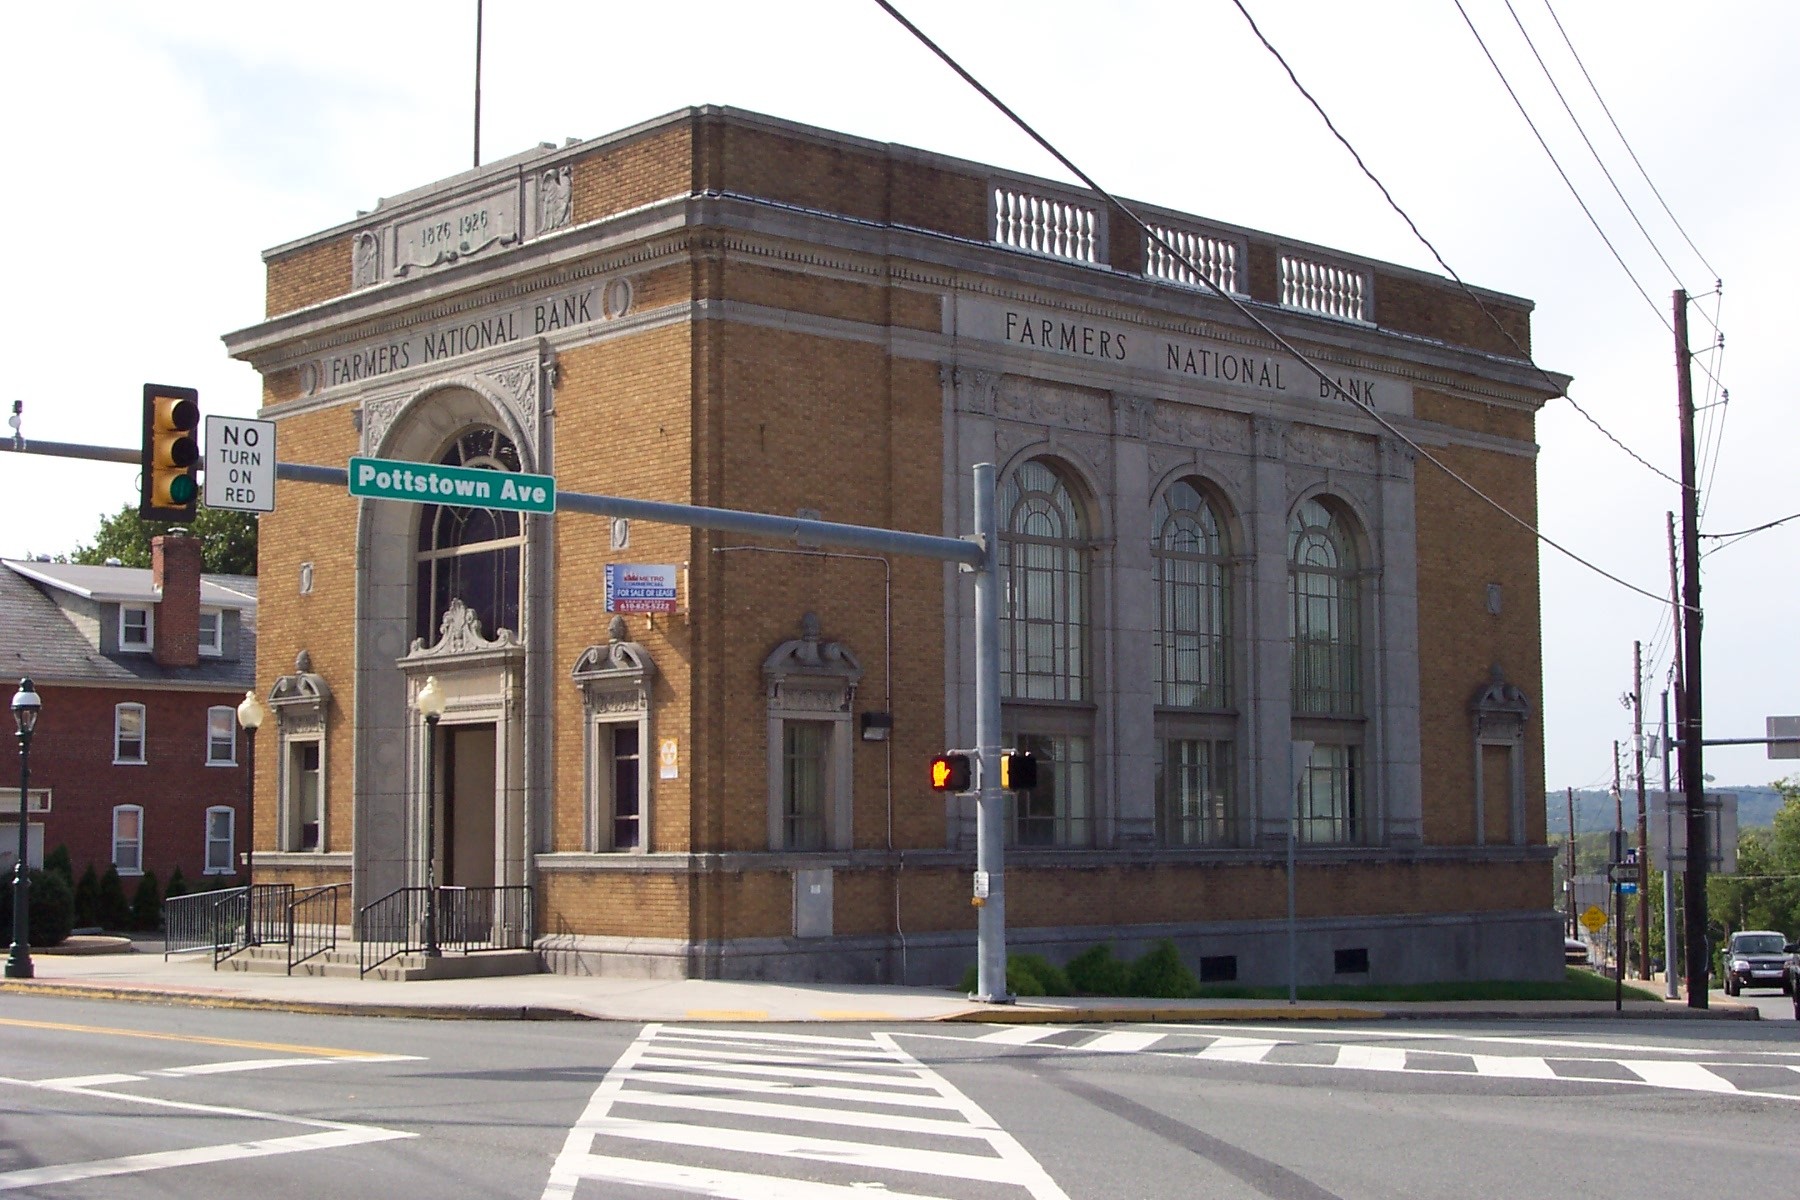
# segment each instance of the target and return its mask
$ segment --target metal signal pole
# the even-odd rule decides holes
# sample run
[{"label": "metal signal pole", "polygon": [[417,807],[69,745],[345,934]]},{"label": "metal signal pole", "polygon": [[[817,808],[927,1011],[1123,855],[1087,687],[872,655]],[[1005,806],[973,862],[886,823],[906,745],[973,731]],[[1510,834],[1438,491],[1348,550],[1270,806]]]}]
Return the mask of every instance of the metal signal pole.
[{"label": "metal signal pole", "polygon": [[473,150],[473,166],[479,168],[481,159],[480,152],[481,83],[483,0],[476,0],[477,13],[475,47],[474,106]]},{"label": "metal signal pole", "polygon": [[1639,979],[1651,979],[1649,943],[1649,904],[1647,890],[1650,854],[1647,839],[1647,801],[1644,766],[1641,641],[1634,641],[1634,674],[1632,695],[1634,727],[1634,754],[1637,800],[1636,840],[1639,868],[1636,913],[1639,942]]},{"label": "metal signal pole", "polygon": [[1698,531],[1698,493],[1695,440],[1695,419],[1687,325],[1687,293],[1678,288],[1673,295],[1680,433],[1683,546],[1683,640],[1685,657],[1681,762],[1687,809],[1687,864],[1684,888],[1687,1006],[1707,1009],[1710,954],[1707,938],[1706,875],[1710,856],[1704,795],[1702,725],[1701,614]]}]

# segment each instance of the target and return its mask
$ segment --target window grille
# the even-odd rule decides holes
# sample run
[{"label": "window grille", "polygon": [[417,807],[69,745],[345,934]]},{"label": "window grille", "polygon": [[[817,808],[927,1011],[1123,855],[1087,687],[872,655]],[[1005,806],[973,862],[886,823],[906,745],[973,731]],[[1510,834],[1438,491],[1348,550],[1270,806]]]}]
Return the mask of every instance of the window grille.
[{"label": "window grille", "polygon": [[999,569],[1005,591],[1002,614],[1002,696],[1009,699],[1080,701],[1088,700],[1086,643],[1088,551],[1081,513],[1063,479],[1046,462],[1030,460],[1009,476],[998,500],[1006,521],[1001,535]]},{"label": "window grille", "polygon": [[1351,716],[1361,715],[1359,580],[1354,546],[1338,512],[1316,500],[1307,500],[1296,509],[1289,526],[1290,637],[1292,648],[1292,703],[1295,714]]},{"label": "window grille", "polygon": [[1006,792],[1010,813],[1009,826],[1012,844],[1023,847],[1082,846],[1092,845],[1091,740],[1086,736],[1014,733],[1007,740],[1011,746],[1037,756],[1039,786],[1028,791]]},{"label": "window grille", "polygon": [[785,835],[784,848],[790,850],[819,850],[825,848],[825,806],[827,786],[827,757],[831,736],[829,723],[790,720],[783,723],[783,815]]},{"label": "window grille", "polygon": [[1232,742],[1222,739],[1171,738],[1162,740],[1156,780],[1156,794],[1159,840],[1166,846],[1228,846],[1238,844],[1237,814],[1234,799]]},{"label": "window grille", "polygon": [[[520,557],[524,539],[521,515],[515,512],[431,504],[422,506],[417,531],[415,635],[430,645],[438,642],[441,619],[452,601],[460,599],[479,618],[483,635],[492,639],[501,628],[519,632]],[[488,427],[474,427],[462,433],[439,460],[445,465],[517,472],[522,469],[516,446],[503,433]]]},{"label": "window grille", "polygon": [[1231,643],[1230,568],[1222,523],[1213,505],[1190,482],[1178,481],[1158,500],[1153,565],[1159,608],[1154,642],[1158,704],[1182,708],[1225,709],[1231,702]]}]

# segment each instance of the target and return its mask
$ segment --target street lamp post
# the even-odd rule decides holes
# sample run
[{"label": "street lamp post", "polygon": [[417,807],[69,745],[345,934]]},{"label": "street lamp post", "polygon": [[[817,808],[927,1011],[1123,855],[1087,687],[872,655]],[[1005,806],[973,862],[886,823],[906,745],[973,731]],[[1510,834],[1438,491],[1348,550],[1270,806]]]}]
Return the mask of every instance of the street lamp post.
[{"label": "street lamp post", "polygon": [[447,697],[436,676],[428,676],[417,696],[416,703],[426,722],[424,819],[426,898],[425,946],[423,952],[426,957],[441,957],[437,927],[437,892],[435,870],[435,761],[436,729],[446,706]]},{"label": "street lamp post", "polygon": [[244,882],[246,890],[249,931],[252,942],[257,940],[255,915],[253,862],[254,840],[255,736],[266,716],[266,710],[251,690],[247,690],[236,711],[237,719],[246,736],[245,821]]},{"label": "street lamp post", "polygon": [[4,973],[7,978],[31,979],[35,975],[29,947],[28,811],[29,807],[29,748],[42,703],[29,677],[23,678],[11,702],[20,747],[19,832],[13,891],[13,940]]}]

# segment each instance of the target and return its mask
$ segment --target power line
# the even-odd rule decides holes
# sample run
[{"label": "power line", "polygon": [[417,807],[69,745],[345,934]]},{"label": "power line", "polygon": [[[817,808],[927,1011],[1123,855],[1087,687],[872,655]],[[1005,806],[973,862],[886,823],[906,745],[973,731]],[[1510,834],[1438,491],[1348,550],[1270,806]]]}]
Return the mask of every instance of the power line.
[{"label": "power line", "polygon": [[1719,275],[1686,232],[1653,182],[1615,119],[1570,39],[1550,1],[1544,0],[1545,6],[1594,96],[1628,154],[1670,220],[1707,271],[1717,279]]},{"label": "power line", "polygon": [[1537,540],[1614,583],[1663,604],[1667,599],[1616,576],[1558,543],[1475,486],[1401,430],[1372,406],[1351,395],[1329,374],[1265,322],[1244,303],[1214,282],[1206,272],[1157,232],[1130,207],[1107,191],[894,7],[890,0],[873,0],[879,6],[1081,182],[1131,222],[1165,252],[1183,264],[1217,296],[1282,349],[1296,358],[1338,397],[1360,411],[1463,488],[1532,535]]}]

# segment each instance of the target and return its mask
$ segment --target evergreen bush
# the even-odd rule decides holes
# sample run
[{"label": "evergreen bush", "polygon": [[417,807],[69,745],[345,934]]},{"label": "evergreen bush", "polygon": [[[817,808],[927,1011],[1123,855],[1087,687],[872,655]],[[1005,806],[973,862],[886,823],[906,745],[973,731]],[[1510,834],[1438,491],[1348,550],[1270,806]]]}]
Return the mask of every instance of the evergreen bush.
[{"label": "evergreen bush", "polygon": [[133,896],[131,907],[131,928],[140,931],[156,931],[162,927],[162,898],[157,878],[154,871],[146,871],[140,880]]},{"label": "evergreen bush", "polygon": [[1182,963],[1177,949],[1171,940],[1165,939],[1131,965],[1128,980],[1129,995],[1150,998],[1184,998],[1198,995],[1199,981]]},{"label": "evergreen bush", "polygon": [[164,900],[187,894],[190,890],[178,863],[174,868],[164,892]]},{"label": "evergreen bush", "polygon": [[[31,945],[39,947],[54,946],[66,940],[74,926],[74,895],[58,870],[31,870],[28,875],[30,890],[28,909],[30,926],[29,935]],[[13,912],[13,890],[10,874],[5,886],[0,888],[0,930],[4,930],[9,941]]]},{"label": "evergreen bush", "polygon": [[92,928],[98,925],[98,898],[99,880],[94,866],[90,861],[74,889],[74,919],[76,928]]},{"label": "evergreen bush", "polygon": [[109,931],[121,931],[129,928],[131,920],[131,909],[123,888],[116,866],[109,864],[108,869],[99,879],[95,900],[94,923]]},{"label": "evergreen bush", "polygon": [[1071,959],[1066,968],[1067,977],[1075,993],[1096,996],[1123,996],[1129,994],[1129,966],[1114,957],[1110,944],[1103,943],[1094,946]]},{"label": "evergreen bush", "polygon": [[59,845],[44,857],[43,870],[57,872],[69,888],[72,894],[75,882],[70,855],[66,845]]}]

